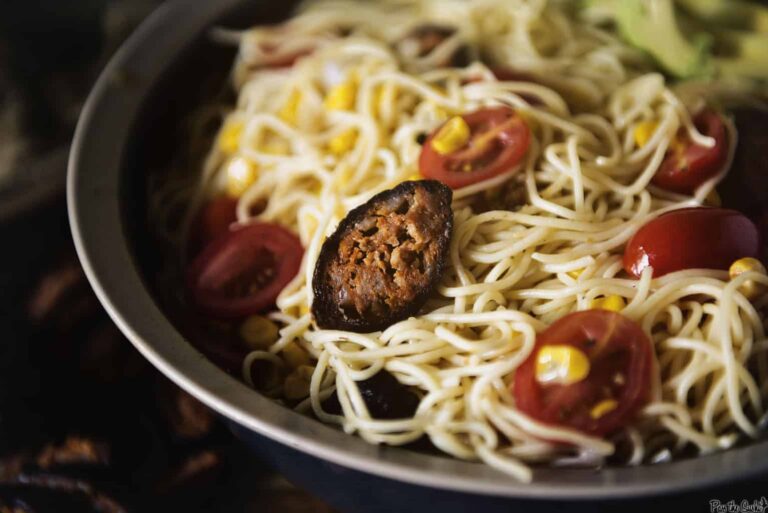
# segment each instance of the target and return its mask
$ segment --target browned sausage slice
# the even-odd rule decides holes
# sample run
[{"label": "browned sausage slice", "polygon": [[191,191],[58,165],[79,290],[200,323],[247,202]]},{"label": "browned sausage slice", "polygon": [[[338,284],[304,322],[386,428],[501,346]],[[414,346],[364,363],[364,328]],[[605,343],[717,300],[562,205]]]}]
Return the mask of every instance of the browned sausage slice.
[{"label": "browned sausage slice", "polygon": [[453,226],[452,190],[438,181],[424,180],[402,183],[392,189],[377,194],[364,204],[354,209],[342,220],[337,229],[324,243],[317,261],[312,282],[314,297],[312,312],[318,327],[360,332],[377,331],[417,313],[436,286],[444,267]]}]

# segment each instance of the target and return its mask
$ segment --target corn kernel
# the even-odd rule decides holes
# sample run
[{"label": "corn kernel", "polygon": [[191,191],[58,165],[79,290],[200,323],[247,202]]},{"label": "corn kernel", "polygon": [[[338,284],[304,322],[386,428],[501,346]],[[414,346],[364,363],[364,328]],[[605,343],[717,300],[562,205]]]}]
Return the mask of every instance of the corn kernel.
[{"label": "corn kernel", "polygon": [[536,380],[543,384],[556,384],[567,385],[576,383],[586,378],[590,371],[590,363],[587,355],[575,347],[568,345],[548,345],[539,350],[536,361]]},{"label": "corn kernel", "polygon": [[626,304],[624,298],[618,295],[610,295],[604,298],[596,298],[591,301],[590,306],[591,309],[602,309],[617,312],[619,312],[625,308]]},{"label": "corn kernel", "polygon": [[290,342],[281,352],[281,356],[290,368],[297,368],[303,365],[307,365],[311,362],[308,354],[300,345],[295,342]]},{"label": "corn kernel", "polygon": [[612,411],[618,407],[618,401],[611,399],[606,399],[596,404],[590,411],[590,415],[593,419],[597,419],[603,416]]},{"label": "corn kernel", "polygon": [[332,138],[328,145],[330,152],[337,156],[341,156],[349,151],[354,147],[357,137],[356,131],[352,129],[349,129]]},{"label": "corn kernel", "polygon": [[281,109],[278,114],[281,119],[287,123],[293,125],[297,122],[298,109],[301,99],[301,93],[294,89],[289,96],[286,102]]},{"label": "corn kernel", "polygon": [[[766,274],[766,269],[760,261],[754,258],[748,257],[735,260],[729,269],[729,275],[731,279],[736,277],[745,272],[757,272],[762,274]],[[753,299],[765,292],[765,286],[752,280],[747,280],[739,286],[739,291],[748,299]]]},{"label": "corn kernel", "polygon": [[712,189],[709,193],[704,200],[704,203],[709,206],[718,207],[722,207],[722,201],[716,189]]},{"label": "corn kernel", "polygon": [[324,107],[329,110],[350,110],[354,107],[357,91],[357,86],[355,80],[347,80],[333,87],[326,96],[324,102]]},{"label": "corn kernel", "polygon": [[271,346],[278,338],[278,326],[273,322],[265,317],[257,315],[251,315],[244,320],[240,327],[240,336],[248,345],[251,349],[258,350],[265,350]]},{"label": "corn kernel", "polygon": [[435,151],[442,155],[450,154],[464,146],[468,142],[470,135],[470,128],[464,119],[459,116],[455,116],[445,123],[438,131],[431,143]]},{"label": "corn kernel", "polygon": [[310,311],[310,310],[309,306],[302,304],[299,308],[299,312],[300,316],[302,316],[307,315]]},{"label": "corn kernel", "polygon": [[304,365],[299,367],[287,375],[283,384],[283,394],[286,399],[293,400],[303,399],[309,395],[310,384],[312,375],[315,369],[312,366]]},{"label": "corn kernel", "polygon": [[243,122],[238,121],[230,121],[225,123],[220,132],[218,138],[218,145],[220,150],[226,154],[230,154],[234,153],[239,149],[240,141],[244,128]]},{"label": "corn kernel", "polygon": [[238,198],[255,182],[258,177],[256,165],[248,159],[241,157],[236,157],[231,159],[226,165],[226,191],[229,196],[233,198]]},{"label": "corn kernel", "polygon": [[575,279],[578,279],[579,277],[585,270],[584,268],[580,269],[579,269],[567,272],[567,274],[571,277]]},{"label": "corn kernel", "polygon": [[658,122],[654,121],[643,121],[637,125],[634,131],[634,138],[636,145],[640,148],[644,147],[652,137],[655,131],[658,126]]}]

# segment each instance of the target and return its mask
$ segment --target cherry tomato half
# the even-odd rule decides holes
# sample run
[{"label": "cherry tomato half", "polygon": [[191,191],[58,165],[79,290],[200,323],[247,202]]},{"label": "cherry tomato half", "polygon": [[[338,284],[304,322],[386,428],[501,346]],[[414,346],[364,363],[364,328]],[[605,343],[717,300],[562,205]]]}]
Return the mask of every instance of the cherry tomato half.
[{"label": "cherry tomato half", "polygon": [[432,147],[432,140],[439,131],[439,128],[427,137],[423,146],[419,161],[420,172],[422,176],[441,181],[453,189],[457,189],[492,178],[507,172],[511,172],[522,159],[529,146],[530,134],[528,127],[521,117],[508,107],[497,107],[483,109],[461,116],[470,128],[470,139],[464,147],[447,155],[440,154]]},{"label": "cherry tomato half", "polygon": [[[649,399],[652,367],[652,346],[650,340],[638,325],[620,314],[611,311],[595,309],[567,314],[538,335],[533,352],[516,371],[512,390],[516,405],[521,411],[544,423],[572,428],[588,434],[601,436],[612,432],[626,425]],[[537,379],[536,370],[539,351],[548,346],[570,346],[585,354],[589,362],[589,370],[584,378],[572,384],[542,383]]]},{"label": "cherry tomato half", "polygon": [[694,123],[700,132],[715,139],[715,145],[710,148],[692,143],[687,137],[678,138],[669,150],[652,181],[656,185],[670,191],[688,194],[692,193],[696,188],[708,179],[718,174],[725,162],[728,152],[728,145],[727,132],[721,116],[710,110],[706,110],[694,117]]},{"label": "cherry tomato half", "polygon": [[758,229],[752,221],[738,211],[718,208],[695,207],[676,210],[664,214],[642,226],[627,243],[623,258],[624,270],[637,278],[647,266],[653,267],[654,278],[672,272],[691,268],[712,269],[728,269],[732,262],[743,257],[758,257],[760,249],[760,237]]},{"label": "cherry tomato half", "polygon": [[254,223],[226,233],[209,244],[198,257],[193,260],[188,269],[188,287],[192,301],[200,310],[214,317],[227,318],[237,318],[264,311],[273,305],[278,294],[298,272],[303,254],[303,249],[298,238],[286,229],[270,223]]},{"label": "cherry tomato half", "polygon": [[230,226],[237,221],[236,214],[237,200],[226,196],[220,196],[211,200],[202,206],[192,226],[192,231],[190,235],[190,248],[193,255],[197,254],[200,250],[206,246],[212,241],[228,231]]}]

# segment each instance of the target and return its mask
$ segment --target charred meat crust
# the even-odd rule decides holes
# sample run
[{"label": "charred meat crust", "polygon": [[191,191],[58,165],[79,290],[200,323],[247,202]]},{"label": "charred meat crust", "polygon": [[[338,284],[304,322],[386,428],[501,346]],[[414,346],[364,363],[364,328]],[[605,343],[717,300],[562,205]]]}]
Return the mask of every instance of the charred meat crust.
[{"label": "charred meat crust", "polygon": [[369,332],[381,330],[418,312],[438,283],[447,257],[453,225],[452,190],[440,182],[431,180],[403,182],[394,188],[377,194],[364,204],[354,209],[342,220],[337,229],[324,243],[316,264],[312,282],[314,293],[312,312],[318,326],[327,329],[338,329],[357,332]]}]

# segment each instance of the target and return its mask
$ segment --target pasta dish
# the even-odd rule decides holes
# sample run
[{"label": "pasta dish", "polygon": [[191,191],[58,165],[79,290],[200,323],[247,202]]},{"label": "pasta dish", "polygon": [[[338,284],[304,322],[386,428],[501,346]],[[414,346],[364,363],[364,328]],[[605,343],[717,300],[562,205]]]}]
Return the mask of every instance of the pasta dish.
[{"label": "pasta dish", "polygon": [[[413,447],[482,462],[523,481],[532,479],[531,464],[569,465],[644,464],[725,449],[762,431],[768,390],[768,340],[765,333],[768,277],[763,266],[760,227],[746,214],[721,206],[716,189],[732,167],[740,136],[726,108],[692,81],[673,78],[668,67],[606,24],[603,11],[578,12],[573,3],[537,0],[400,1],[380,2],[310,1],[285,23],[238,32],[217,29],[215,39],[239,47],[231,77],[236,96],[234,105],[209,107],[194,118],[198,128],[213,121],[219,130],[198,168],[178,171],[154,189],[150,215],[176,249],[185,282],[183,298],[190,315],[211,328],[200,348],[222,362],[250,386],[296,410],[376,444]],[[170,222],[180,205],[184,213],[179,223]]]}]

